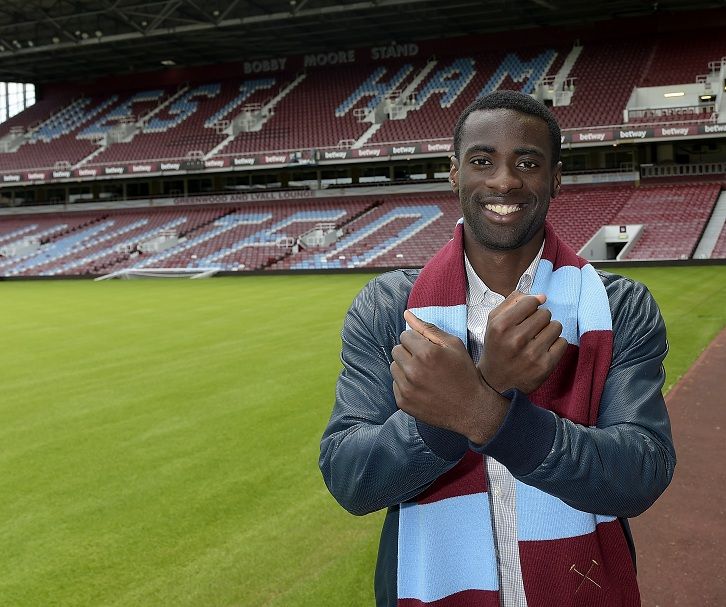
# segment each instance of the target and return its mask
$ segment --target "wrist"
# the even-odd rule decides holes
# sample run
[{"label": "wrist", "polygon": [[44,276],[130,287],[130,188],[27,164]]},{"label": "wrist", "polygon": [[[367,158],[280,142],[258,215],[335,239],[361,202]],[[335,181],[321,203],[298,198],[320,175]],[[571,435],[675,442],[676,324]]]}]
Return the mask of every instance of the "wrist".
[{"label": "wrist", "polygon": [[506,378],[499,377],[499,375],[496,370],[491,368],[491,365],[486,364],[487,361],[482,361],[482,365],[477,367],[481,380],[488,386],[490,390],[500,395],[507,391],[510,387],[506,385]]},{"label": "wrist", "polygon": [[481,380],[479,389],[472,405],[472,414],[466,426],[466,431],[462,432],[473,444],[482,445],[488,442],[497,432],[505,419],[511,403],[488,383],[481,375]]},{"label": "wrist", "polygon": [[526,395],[517,390],[507,391],[507,396],[512,399],[504,420],[496,433],[483,445],[470,443],[469,447],[475,451],[480,452],[492,457],[504,465],[517,477],[529,474],[541,464],[551,451],[557,431],[557,415],[553,412],[538,406],[530,401]]}]

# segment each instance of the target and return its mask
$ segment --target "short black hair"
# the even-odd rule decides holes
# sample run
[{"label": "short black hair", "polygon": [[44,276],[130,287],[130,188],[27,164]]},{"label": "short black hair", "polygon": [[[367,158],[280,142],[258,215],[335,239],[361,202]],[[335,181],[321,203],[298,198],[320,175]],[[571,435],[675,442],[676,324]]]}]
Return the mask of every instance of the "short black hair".
[{"label": "short black hair", "polygon": [[560,158],[561,146],[561,133],[559,125],[552,114],[545,105],[526,94],[511,90],[499,90],[477,99],[466,108],[459,117],[454,130],[454,155],[459,158],[462,131],[465,122],[470,114],[476,111],[506,109],[537,117],[544,121],[548,128],[550,136],[552,153],[552,166],[556,165]]}]

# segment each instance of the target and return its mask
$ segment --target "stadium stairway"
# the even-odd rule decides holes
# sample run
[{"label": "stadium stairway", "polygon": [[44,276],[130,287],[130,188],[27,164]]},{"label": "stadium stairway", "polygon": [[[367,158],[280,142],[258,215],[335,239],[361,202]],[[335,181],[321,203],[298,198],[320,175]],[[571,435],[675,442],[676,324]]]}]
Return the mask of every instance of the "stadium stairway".
[{"label": "stadium stairway", "polygon": [[258,231],[227,246],[216,250],[212,254],[198,260],[191,265],[198,267],[215,267],[220,265],[225,269],[234,269],[222,260],[247,247],[267,246],[269,248],[276,246],[280,238],[288,238],[288,234],[283,234],[282,230],[287,228],[293,224],[300,223],[309,224],[310,227],[320,222],[334,222],[339,220],[347,214],[344,208],[300,210],[277,221],[270,226],[262,228]]},{"label": "stadium stairway", "polygon": [[[437,195],[424,194],[415,196],[405,195],[392,197],[347,223],[344,229],[344,236],[326,248],[317,247],[301,251],[298,255],[291,256],[273,269],[328,269],[352,267],[373,267],[379,259],[395,248],[409,242],[419,240],[418,234],[437,221],[442,215]],[[425,262],[436,249],[426,246],[428,252],[421,261]],[[445,230],[450,238],[451,225]]]},{"label": "stadium stairway", "polygon": [[721,233],[711,254],[711,258],[726,258],[726,224],[722,227]]},{"label": "stadium stairway", "polygon": [[6,241],[11,241],[15,239],[19,238],[34,231],[39,226],[36,224],[31,224],[29,225],[21,226],[16,229],[12,229],[8,232],[4,234],[0,234],[0,245]]},{"label": "stadium stairway", "polygon": [[[291,247],[274,259],[270,259],[257,269],[261,270],[276,269],[290,269],[297,260],[307,257],[310,252],[303,249],[296,254]],[[336,226],[339,229],[343,230],[344,233],[348,232],[348,227],[360,218],[381,206],[384,202],[380,199],[376,199],[369,204],[365,204],[362,208],[346,216],[345,219]],[[332,249],[333,245],[328,248]]]},{"label": "stadium stairway", "polygon": [[[0,275],[6,275],[11,267],[15,264],[23,262],[37,254],[37,250],[32,250],[28,252],[20,255],[11,255],[4,258],[0,258]],[[67,224],[63,223],[51,226],[36,233],[28,235],[27,238],[34,239],[41,241],[47,236],[51,236],[61,230],[66,228]],[[33,231],[40,226],[37,224],[32,224],[30,231]],[[13,242],[4,244],[3,249],[8,244],[11,249]],[[20,243],[15,244],[22,244],[22,238]],[[23,233],[28,234],[27,231]]]},{"label": "stadium stairway", "polygon": [[693,255],[694,259],[707,259],[712,257],[720,236],[726,225],[726,191],[721,191],[712,214],[704,230],[703,234]]},{"label": "stadium stairway", "polygon": [[189,238],[194,236],[194,234],[202,230],[211,224],[216,222],[224,217],[232,214],[240,210],[236,208],[229,208],[220,215],[216,215],[208,219],[185,230],[180,231],[178,235],[181,238]]},{"label": "stadium stairway", "polygon": [[81,223],[70,226],[63,230],[47,238],[39,240],[42,245],[48,244],[53,241],[64,237],[79,230],[83,229],[89,226],[100,223],[108,219],[108,214],[103,214],[93,217],[93,216],[87,220]]},{"label": "stadium stairway", "polygon": [[[130,234],[135,230],[142,227],[146,227],[149,223],[149,219],[140,219],[107,234],[101,236],[87,243],[86,251],[80,251],[75,255],[75,259],[71,259],[49,271],[48,274],[53,275],[72,273],[77,273],[81,270],[87,272],[102,262],[100,261],[112,255],[112,262],[117,263],[121,260],[130,260],[133,253],[137,252],[139,243],[153,238],[165,230],[172,230],[185,222],[186,217],[179,217],[161,225],[157,225],[142,233]],[[103,248],[87,254],[87,250],[107,241],[117,239],[125,235],[129,233],[127,238],[118,240],[109,248]]]},{"label": "stadium stairway", "polygon": [[[59,259],[50,260],[49,268],[39,268],[40,272],[47,275],[54,275],[70,273],[74,269],[87,264],[107,255],[109,250],[105,249],[92,253],[93,248],[131,232],[148,224],[149,219],[140,219],[136,221],[121,227],[109,226],[109,229],[98,235],[86,240],[75,250],[71,251],[65,256],[62,264],[58,265]],[[137,239],[138,235],[126,242],[118,242],[113,245],[112,251],[122,248],[126,249],[131,247],[133,242]]]},{"label": "stadium stairway", "polygon": [[197,233],[194,237],[186,239],[175,246],[161,252],[142,259],[133,264],[134,268],[153,267],[160,264],[164,265],[170,258],[178,257],[180,253],[194,249],[207,242],[225,233],[234,231],[236,227],[247,225],[258,225],[272,218],[272,213],[244,213],[237,211],[216,220],[212,229],[202,233]]},{"label": "stadium stairway", "polygon": [[[306,73],[300,73],[290,82],[281,88],[279,92],[262,106],[259,111],[262,118],[261,127],[262,129],[269,118],[274,112],[274,108],[298,86],[306,77]],[[244,130],[237,133],[231,132],[228,136],[205,155],[205,159],[212,158],[220,152],[239,135],[244,134]],[[232,120],[239,118],[238,113]]]},{"label": "stadium stairway", "polygon": [[[394,99],[383,99],[370,113],[378,116],[379,122],[374,121],[371,125],[351,147],[354,149],[359,149],[369,142],[374,135],[382,128],[386,120],[394,119],[387,115],[383,104],[390,103],[392,111],[395,107],[400,107],[415,93],[416,89],[434,68],[437,64],[437,60],[431,58],[426,64],[406,86],[400,94]],[[410,110],[418,109],[415,105]]]},{"label": "stadium stairway", "polygon": [[146,122],[176,101],[190,89],[190,85],[188,82],[179,86],[175,93],[169,96],[158,105],[152,109],[140,118],[138,122]]},{"label": "stadium stairway", "polygon": [[75,247],[85,240],[94,236],[112,225],[113,221],[105,221],[100,223],[96,222],[79,230],[74,231],[60,238],[55,238],[46,246],[38,250],[23,261],[15,261],[14,266],[9,270],[9,275],[35,274],[39,269],[72,253]]}]

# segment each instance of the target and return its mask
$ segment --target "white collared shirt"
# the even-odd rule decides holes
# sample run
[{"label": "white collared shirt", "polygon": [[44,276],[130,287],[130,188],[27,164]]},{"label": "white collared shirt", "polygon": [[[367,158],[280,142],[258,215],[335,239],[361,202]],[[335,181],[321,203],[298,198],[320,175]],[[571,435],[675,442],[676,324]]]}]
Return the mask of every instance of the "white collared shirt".
[{"label": "white collared shirt", "polygon": [[[516,510],[516,484],[513,476],[506,467],[491,457],[486,457],[486,469],[489,501],[497,560],[500,589],[500,607],[528,607],[524,590],[519,555]],[[505,297],[491,290],[476,273],[465,254],[465,265],[467,277],[467,322],[469,350],[474,361],[478,362],[483,351],[486,329],[490,312],[504,301]],[[535,258],[519,279],[516,290],[529,294],[544,247],[544,242]]]}]

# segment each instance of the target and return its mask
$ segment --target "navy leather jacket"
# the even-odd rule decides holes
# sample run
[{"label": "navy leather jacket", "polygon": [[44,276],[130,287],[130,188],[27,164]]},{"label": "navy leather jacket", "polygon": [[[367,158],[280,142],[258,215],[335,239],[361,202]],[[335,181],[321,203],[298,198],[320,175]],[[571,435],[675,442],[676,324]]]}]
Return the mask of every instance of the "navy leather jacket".
[{"label": "navy leather jacket", "polygon": [[[665,376],[662,362],[668,350],[663,320],[652,296],[643,284],[598,270],[608,295],[613,322],[613,358],[602,396],[596,427],[584,427],[533,405],[520,392],[515,395],[504,423],[483,451],[504,464],[517,479],[557,497],[578,510],[620,517],[630,542],[626,518],[643,513],[670,483],[676,461],[668,416],[661,391]],[[320,468],[329,491],[345,509],[358,516],[388,507],[380,544],[376,576],[377,605],[395,605],[397,560],[398,504],[415,497],[438,477],[454,466],[465,453],[469,442],[461,435],[421,423],[396,407],[390,371],[391,353],[405,327],[403,313],[418,270],[400,270],[375,277],[358,295],[347,314],[342,331],[342,371],[337,382],[335,406],[321,441]]]}]

